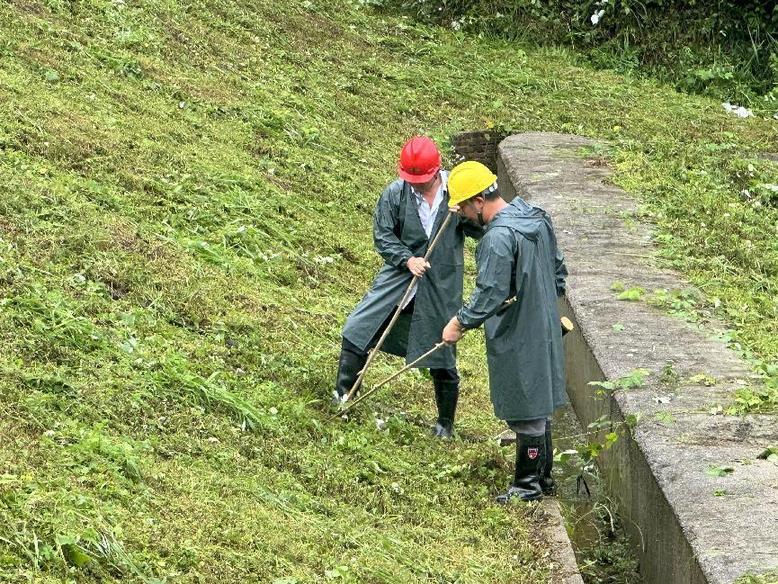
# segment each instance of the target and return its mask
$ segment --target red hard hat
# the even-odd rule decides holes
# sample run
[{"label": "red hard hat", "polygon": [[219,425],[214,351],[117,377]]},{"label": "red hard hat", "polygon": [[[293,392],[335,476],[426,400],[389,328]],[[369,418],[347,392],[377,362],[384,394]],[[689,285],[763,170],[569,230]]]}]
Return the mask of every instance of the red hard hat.
[{"label": "red hard hat", "polygon": [[406,142],[401,151],[398,167],[399,176],[406,181],[413,183],[423,183],[431,180],[440,169],[441,165],[441,155],[434,141],[424,136],[416,136]]}]

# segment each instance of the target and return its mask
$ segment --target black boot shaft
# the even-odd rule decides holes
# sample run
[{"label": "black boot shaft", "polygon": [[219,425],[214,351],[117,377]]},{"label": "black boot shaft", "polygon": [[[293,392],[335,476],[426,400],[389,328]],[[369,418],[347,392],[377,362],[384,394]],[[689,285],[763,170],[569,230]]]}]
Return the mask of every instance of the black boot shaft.
[{"label": "black boot shaft", "polygon": [[542,491],[540,483],[540,478],[545,455],[545,435],[531,436],[524,434],[517,434],[515,471],[513,484],[507,493],[497,497],[497,502],[506,503],[514,498],[524,501],[532,501],[542,498]]},{"label": "black boot shaft", "polygon": [[448,380],[433,378],[436,402],[438,413],[437,423],[435,429],[435,435],[442,437],[451,437],[453,433],[453,428],[458,400],[459,392],[459,380]]},{"label": "black boot shaft", "polygon": [[361,354],[344,347],[341,351],[335,389],[339,397],[346,395],[351,390],[367,360],[367,354]]},{"label": "black boot shaft", "polygon": [[545,435],[545,443],[544,458],[541,469],[540,483],[544,494],[550,495],[554,492],[556,487],[555,482],[552,476],[553,460],[552,429],[552,420],[546,420]]}]

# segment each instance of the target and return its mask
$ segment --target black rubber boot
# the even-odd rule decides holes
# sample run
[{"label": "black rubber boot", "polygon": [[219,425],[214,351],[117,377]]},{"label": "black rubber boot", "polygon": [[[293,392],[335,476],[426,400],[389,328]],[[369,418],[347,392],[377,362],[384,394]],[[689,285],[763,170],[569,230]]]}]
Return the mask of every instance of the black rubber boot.
[{"label": "black rubber boot", "polygon": [[453,428],[459,392],[459,381],[455,380],[444,380],[433,378],[438,416],[436,425],[433,432],[435,436],[442,438],[449,438],[453,437]]},{"label": "black rubber boot", "polygon": [[545,433],[545,442],[544,457],[541,465],[540,484],[544,495],[551,495],[555,492],[556,488],[555,482],[552,476],[553,458],[552,433],[552,420],[546,420]]},{"label": "black rubber boot", "polygon": [[340,355],[336,385],[333,395],[333,405],[339,406],[343,403],[343,399],[348,393],[359,375],[367,360],[367,355],[362,355],[343,347]]},{"label": "black rubber boot", "polygon": [[516,465],[513,484],[506,493],[499,495],[495,500],[501,504],[506,504],[515,498],[524,501],[532,501],[541,499],[543,495],[539,480],[545,449],[545,436],[530,436],[518,433],[517,438]]}]

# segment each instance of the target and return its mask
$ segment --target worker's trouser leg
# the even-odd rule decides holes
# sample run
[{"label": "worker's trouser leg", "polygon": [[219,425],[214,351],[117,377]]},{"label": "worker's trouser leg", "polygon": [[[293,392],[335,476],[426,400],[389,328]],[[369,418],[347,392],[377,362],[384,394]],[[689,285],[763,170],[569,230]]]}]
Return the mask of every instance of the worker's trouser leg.
[{"label": "worker's trouser leg", "polygon": [[513,484],[506,493],[497,497],[497,502],[506,503],[515,498],[525,501],[535,500],[542,497],[542,491],[540,483],[540,477],[545,459],[545,434],[546,418],[540,418],[535,420],[519,421],[509,421],[508,425],[516,434],[516,460]]},{"label": "worker's trouser leg", "polygon": [[[342,345],[333,401],[337,403],[341,403],[344,396],[348,393],[358,377],[367,360],[369,350],[373,348],[376,344],[391,320],[394,313],[394,310],[381,325],[374,335],[367,347],[364,351],[344,337],[342,340]],[[414,308],[415,298],[402,311],[402,313],[412,313]]]},{"label": "worker's trouser leg", "polygon": [[459,393],[459,376],[455,367],[450,369],[430,369],[430,373],[433,379],[438,416],[436,425],[434,429],[434,434],[439,437],[444,438],[449,438],[453,436],[453,428]]}]

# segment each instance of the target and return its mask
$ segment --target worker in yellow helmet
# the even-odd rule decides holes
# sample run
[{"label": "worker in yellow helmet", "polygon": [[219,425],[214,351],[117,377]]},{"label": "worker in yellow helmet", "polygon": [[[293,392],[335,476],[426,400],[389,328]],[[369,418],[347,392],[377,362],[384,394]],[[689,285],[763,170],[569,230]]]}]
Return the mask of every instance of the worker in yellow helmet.
[{"label": "worker in yellow helmet", "polygon": [[[513,483],[507,492],[496,499],[503,504],[511,499],[534,500],[553,490],[551,471],[550,417],[555,409],[566,402],[562,339],[557,298],[564,294],[566,271],[563,255],[558,248],[551,220],[546,212],[516,197],[509,203],[501,197],[494,174],[481,163],[469,161],[456,166],[449,175],[449,206],[459,206],[459,214],[486,227],[486,233],[479,243],[476,253],[478,271],[475,289],[469,300],[448,323],[442,333],[443,340],[455,344],[465,331],[484,325],[486,338],[490,393],[496,416],[507,422],[517,435],[516,465]],[[505,301],[515,297],[517,301],[503,307]]]}]

